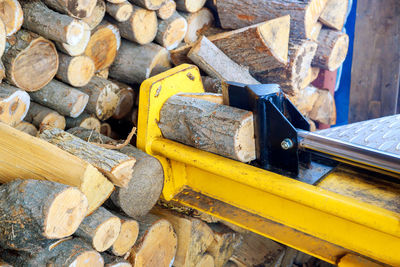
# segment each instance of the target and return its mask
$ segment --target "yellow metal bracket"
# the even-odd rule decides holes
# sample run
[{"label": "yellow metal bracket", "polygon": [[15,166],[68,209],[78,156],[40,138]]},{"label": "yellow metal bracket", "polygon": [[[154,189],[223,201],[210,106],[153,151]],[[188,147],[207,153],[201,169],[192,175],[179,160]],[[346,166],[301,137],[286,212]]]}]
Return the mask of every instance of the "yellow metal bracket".
[{"label": "yellow metal bracket", "polygon": [[[400,266],[400,217],[398,213],[359,199],[307,184],[258,168],[184,145],[170,140],[164,139],[158,125],[160,109],[168,98],[181,92],[204,92],[199,71],[195,66],[184,64],[147,80],[142,83],[140,91],[137,146],[141,149],[159,159],[163,166],[165,178],[163,196],[167,200],[172,200],[200,210],[320,258],[334,264],[338,263],[339,259],[348,253],[359,254],[391,265]],[[333,172],[330,176],[340,180],[340,175]]]}]

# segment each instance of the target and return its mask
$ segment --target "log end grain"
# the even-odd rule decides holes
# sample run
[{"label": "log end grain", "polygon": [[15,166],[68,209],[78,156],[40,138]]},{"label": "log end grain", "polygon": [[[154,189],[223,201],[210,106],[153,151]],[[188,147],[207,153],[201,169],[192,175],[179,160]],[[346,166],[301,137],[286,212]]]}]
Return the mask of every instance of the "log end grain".
[{"label": "log end grain", "polygon": [[86,251],[82,253],[68,266],[71,267],[83,267],[87,266],[96,267],[103,267],[104,265],[104,261],[101,256],[100,254],[95,251]]},{"label": "log end grain", "polygon": [[110,84],[104,87],[99,96],[97,100],[96,107],[96,115],[100,120],[104,120],[110,118],[114,113],[116,108],[119,101],[119,96],[117,93],[117,88],[118,88],[114,83],[110,83]]},{"label": "log end grain", "polygon": [[329,0],[326,6],[319,19],[323,24],[331,28],[341,31],[344,25],[345,20],[347,14],[349,1],[343,0]]},{"label": "log end grain", "polygon": [[112,180],[115,184],[121,187],[127,187],[132,176],[133,170],[133,168],[136,162],[136,160],[132,158],[132,159],[122,162],[111,171],[112,175],[116,178]]},{"label": "log end grain", "polygon": [[206,1],[207,0],[177,0],[177,8],[178,10],[193,13],[198,11],[205,5]]},{"label": "log end grain", "polygon": [[96,228],[93,239],[92,244],[95,249],[100,252],[102,252],[110,248],[117,239],[120,231],[121,226],[121,222],[119,218],[115,217],[112,217],[104,222]]},{"label": "log end grain", "polygon": [[305,12],[304,20],[305,36],[309,38],[310,38],[314,25],[324,10],[328,1],[329,0],[309,0]]},{"label": "log end grain", "polygon": [[71,56],[78,56],[83,54],[89,42],[91,35],[91,34],[90,30],[85,30],[81,39],[76,45],[71,45],[64,43],[55,42],[56,45],[59,50]]},{"label": "log end grain", "polygon": [[123,22],[128,20],[132,14],[133,10],[133,6],[128,2],[127,1],[117,4],[107,3],[107,12],[116,20],[120,22]]},{"label": "log end grain", "polygon": [[188,25],[186,19],[181,16],[176,12],[170,17],[166,20],[161,20],[158,27],[158,31],[156,37],[157,42],[168,50],[175,49],[184,38],[187,32]]},{"label": "log end grain", "polygon": [[70,84],[71,85],[75,87],[81,87],[87,85],[93,76],[94,75],[95,67],[94,63],[90,57],[84,56],[77,56],[72,59],[68,67],[67,76],[67,78]]},{"label": "log end grain", "polygon": [[129,87],[125,88],[122,88],[119,92],[119,102],[113,116],[114,119],[121,119],[128,115],[135,103],[133,102],[135,101],[134,96],[133,90]]},{"label": "log end grain", "polygon": [[127,253],[128,253],[135,243],[137,239],[139,231],[139,225],[137,221],[133,220],[126,220],[122,222],[121,229],[117,239],[116,240],[112,246],[112,253],[117,256],[123,256]]},{"label": "log end grain", "polygon": [[86,23],[82,21],[77,20],[73,20],[68,26],[66,30],[66,43],[72,45],[77,45],[83,37],[85,31],[88,27]]},{"label": "log end grain", "polygon": [[333,71],[339,68],[340,66],[344,61],[347,55],[349,43],[349,38],[347,34],[342,34],[338,39],[334,45],[332,49],[332,51],[328,60],[327,66],[328,70]]},{"label": "log end grain", "polygon": [[22,90],[18,90],[6,98],[0,100],[0,121],[9,125],[14,126],[21,122],[25,117],[29,109],[30,105],[30,98],[28,94]]},{"label": "log end grain", "polygon": [[[91,15],[96,6],[97,0],[70,0],[68,1],[64,1],[62,2],[66,2],[63,7],[67,14],[71,16],[76,18],[81,19],[85,18]],[[46,1],[49,2],[49,0]]]},{"label": "log end grain", "polygon": [[100,24],[103,19],[105,15],[106,9],[106,4],[104,0],[97,0],[97,3],[90,16],[86,17],[87,18],[81,19],[88,25],[89,29],[89,30],[93,30],[94,28]]},{"label": "log end grain", "polygon": [[134,35],[134,41],[142,45],[147,44],[153,41],[156,36],[158,27],[157,14],[153,11],[143,9],[139,9],[132,14],[130,21],[133,35]]},{"label": "log end grain", "polygon": [[16,125],[15,128],[32,136],[36,136],[38,131],[37,130],[37,129],[33,124],[26,122],[23,121]]},{"label": "log end grain", "polygon": [[6,30],[6,26],[0,17],[0,55],[3,55],[6,47],[6,39],[7,35]]},{"label": "log end grain", "polygon": [[167,19],[173,15],[173,14],[176,10],[176,2],[173,0],[169,0],[163,4],[156,12],[156,13],[158,17],[159,18],[164,20]]},{"label": "log end grain", "polygon": [[21,27],[23,23],[23,12],[18,0],[5,0],[0,2],[0,17],[3,21],[6,27],[6,32],[7,36],[10,36],[17,32]]},{"label": "log end grain", "polygon": [[214,21],[214,17],[210,10],[206,8],[201,8],[198,12],[185,15],[183,16],[187,19],[188,27],[187,32],[184,38],[184,42],[188,44],[195,42],[199,37],[205,30],[213,25]]}]

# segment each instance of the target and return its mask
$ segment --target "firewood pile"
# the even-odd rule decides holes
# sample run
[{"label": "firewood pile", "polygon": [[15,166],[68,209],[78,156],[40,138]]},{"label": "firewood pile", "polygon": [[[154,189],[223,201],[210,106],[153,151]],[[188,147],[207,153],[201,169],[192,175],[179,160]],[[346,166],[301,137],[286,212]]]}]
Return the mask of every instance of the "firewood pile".
[{"label": "firewood pile", "polygon": [[[277,83],[302,113],[308,118],[310,123],[335,124],[336,113],[333,96],[329,91],[311,85],[321,70],[336,70],[343,62],[347,54],[348,36],[341,32],[348,7],[346,0],[128,0],[1,0],[0,5],[0,127],[0,159],[0,182],[4,183],[0,188],[0,258],[13,266],[156,266],[224,266],[229,260],[229,266],[261,266],[262,260],[249,261],[248,253],[255,253],[249,244],[266,241],[245,241],[257,238],[218,221],[204,220],[204,214],[196,216],[156,205],[163,187],[163,170],[159,161],[136,148],[134,132],[138,119],[139,87],[143,80],[183,63],[195,64],[201,69],[205,90],[210,94],[196,95],[177,95],[169,99],[161,110],[159,126],[164,137],[239,161],[249,162],[255,159],[253,119],[251,112],[229,107],[223,97],[225,80],[249,84]],[[202,130],[199,125],[210,130],[207,136],[201,134],[202,142],[193,142],[195,133]],[[282,257],[283,246],[274,243],[276,257]],[[187,125],[179,125],[182,120],[192,122]],[[123,145],[115,140],[127,140]],[[215,114],[211,120],[208,114]]]}]

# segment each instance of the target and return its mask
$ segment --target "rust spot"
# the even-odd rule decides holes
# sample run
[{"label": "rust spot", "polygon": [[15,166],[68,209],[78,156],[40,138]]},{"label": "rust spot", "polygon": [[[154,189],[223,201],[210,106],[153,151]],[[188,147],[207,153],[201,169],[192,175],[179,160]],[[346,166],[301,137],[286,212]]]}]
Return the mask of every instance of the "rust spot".
[{"label": "rust spot", "polygon": [[251,16],[244,14],[238,14],[237,16],[240,20],[253,21],[255,18],[255,16]]}]

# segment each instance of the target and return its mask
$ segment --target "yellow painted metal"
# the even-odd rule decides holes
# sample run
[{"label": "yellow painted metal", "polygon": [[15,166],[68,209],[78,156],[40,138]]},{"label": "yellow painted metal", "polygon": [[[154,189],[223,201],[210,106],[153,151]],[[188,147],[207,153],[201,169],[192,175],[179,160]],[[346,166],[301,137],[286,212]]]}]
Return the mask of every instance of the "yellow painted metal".
[{"label": "yellow painted metal", "polygon": [[[373,202],[369,203],[356,195],[337,192],[310,185],[264,170],[190,147],[163,138],[157,124],[161,107],[170,96],[182,92],[199,92],[203,91],[198,69],[189,65],[183,65],[156,76],[144,82],[141,87],[139,106],[138,147],[159,159],[163,165],[165,174],[163,197],[167,200],[174,200],[206,212],[283,243],[333,263],[337,262],[347,250],[390,264],[400,266],[400,254],[397,250],[400,246],[400,214],[395,210],[389,210]],[[265,222],[270,221],[282,226],[272,232],[254,222],[254,215],[262,218]],[[200,205],[205,197],[210,197],[226,205],[212,205],[206,209]],[[312,237],[307,244],[302,244],[295,240],[295,235],[288,228],[298,231],[299,235]],[[188,201],[181,193],[189,189],[199,194],[197,200]],[[340,179],[341,173],[334,172],[323,180]],[[239,216],[232,216],[239,213],[233,209],[243,210]]]},{"label": "yellow painted metal", "polygon": [[346,254],[345,256],[341,258],[338,264],[339,267],[361,267],[359,266],[366,267],[382,267],[386,266],[372,261],[363,257],[357,255],[351,254]]}]

